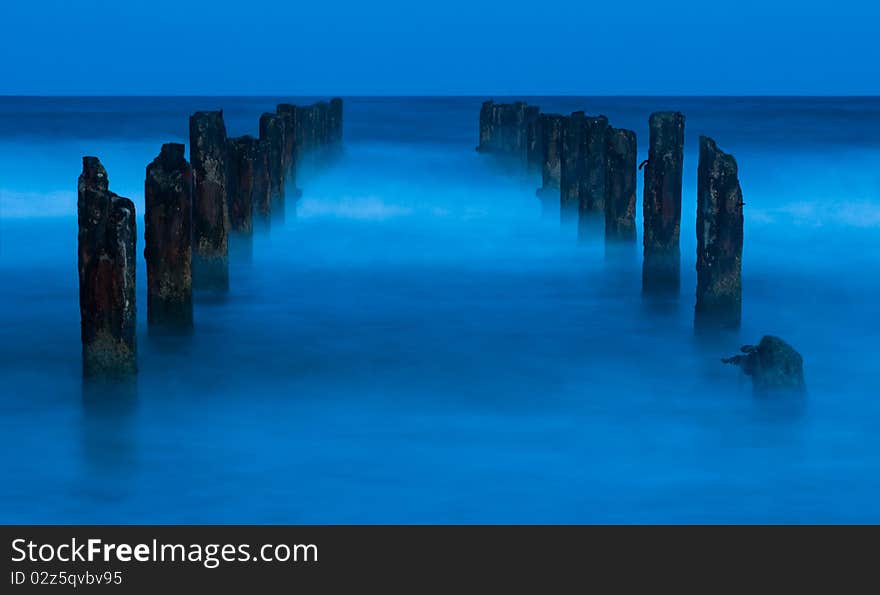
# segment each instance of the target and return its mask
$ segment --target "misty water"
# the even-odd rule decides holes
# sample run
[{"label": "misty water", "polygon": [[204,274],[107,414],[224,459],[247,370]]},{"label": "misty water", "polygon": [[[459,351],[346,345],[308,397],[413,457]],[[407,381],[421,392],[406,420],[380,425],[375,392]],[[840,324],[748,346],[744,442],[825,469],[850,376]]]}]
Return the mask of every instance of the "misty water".
[{"label": "misty water", "polygon": [[[679,298],[650,303],[641,296],[641,244],[606,255],[601,239],[580,244],[535,198],[538,178],[511,175],[475,152],[480,98],[346,98],[344,156],[328,170],[302,173],[303,197],[252,239],[234,238],[228,295],[197,294],[195,332],[189,337],[158,337],[147,332],[143,235],[143,171],[165,141],[187,142],[187,118],[194,110],[224,108],[229,135],[256,134],[258,116],[280,101],[311,102],[312,98],[9,98],[0,100],[0,521],[10,523],[428,523],[753,522],[880,522],[880,400],[877,371],[880,306],[880,99],[669,98],[525,98],[547,112],[583,109],[638,133],[640,161],[646,157],[647,115],[658,109],[680,109],[687,117],[682,233],[682,288]],[[111,189],[134,200],[139,210],[138,326],[139,374],[132,384],[82,384],[76,261],[76,180],[84,154],[100,156],[109,173]],[[742,330],[701,339],[693,336],[696,153],[699,134],[707,134],[738,159],[745,206]],[[803,353],[809,392],[805,398],[756,398],[742,372],[719,361],[765,334],[778,334]]]}]

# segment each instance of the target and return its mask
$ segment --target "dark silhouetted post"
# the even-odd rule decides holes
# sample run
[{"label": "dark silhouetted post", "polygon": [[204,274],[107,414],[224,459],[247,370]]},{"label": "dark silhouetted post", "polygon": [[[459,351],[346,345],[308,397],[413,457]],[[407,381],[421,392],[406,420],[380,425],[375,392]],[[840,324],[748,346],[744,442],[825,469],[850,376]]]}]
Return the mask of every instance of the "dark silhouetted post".
[{"label": "dark silhouetted post", "polygon": [[228,189],[230,226],[232,231],[250,233],[253,228],[252,220],[254,185],[254,178],[256,150],[258,141],[250,135],[240,136],[228,139],[229,157],[229,182]]},{"label": "dark silhouetted post", "polygon": [[320,101],[315,104],[316,116],[316,147],[319,153],[319,157],[320,161],[324,161],[326,156],[326,149],[329,142],[330,128],[330,107],[327,101]]},{"label": "dark silhouetted post", "polygon": [[185,157],[184,144],[168,143],[162,146],[160,153],[146,168],[145,191],[145,254],[147,277],[147,308],[148,324],[153,325],[191,327],[193,322],[192,291],[192,170]]},{"label": "dark silhouetted post", "polygon": [[584,239],[597,239],[604,235],[606,184],[606,134],[609,120],[604,116],[590,116],[585,118],[579,153],[580,164],[579,198],[578,204],[579,238]]},{"label": "dark silhouetted post", "polygon": [[107,173],[97,157],[83,157],[83,169],[78,181],[78,259],[83,367],[84,376],[123,376],[137,372],[136,351],[136,293],[135,289],[136,249],[136,234],[135,208],[132,201],[110,192]]},{"label": "dark silhouetted post", "polygon": [[703,136],[700,139],[697,196],[697,286],[695,316],[696,328],[739,328],[741,320],[741,279],[743,236],[743,199],[738,177],[738,168],[734,157],[722,151],[711,138]]},{"label": "dark silhouetted post", "polygon": [[296,113],[296,141],[297,163],[301,163],[304,158],[312,153],[316,144],[317,111],[314,105],[309,106],[297,106]]},{"label": "dark silhouetted post", "polygon": [[479,141],[476,150],[482,153],[488,153],[493,151],[496,144],[497,121],[494,101],[489,100],[482,103],[479,118]]},{"label": "dark silhouetted post", "polygon": [[637,237],[635,223],[637,166],[637,142],[635,132],[628,130],[609,127],[606,137],[606,184],[607,192],[605,206],[605,238],[608,243],[634,243]]},{"label": "dark silhouetted post", "polygon": [[548,211],[550,201],[559,202],[560,187],[562,139],[566,118],[558,114],[542,114],[540,128],[542,136],[541,148],[542,152],[541,168],[542,172],[542,186],[537,192]]},{"label": "dark silhouetted post", "polygon": [[268,141],[261,139],[255,143],[254,165],[253,202],[254,215],[264,228],[270,223],[271,209],[271,195],[270,172],[269,160],[270,148]]},{"label": "dark silhouetted post", "polygon": [[329,113],[330,121],[330,141],[333,146],[334,156],[337,156],[341,151],[343,140],[343,100],[337,97],[330,100],[330,109]]},{"label": "dark silhouetted post", "polygon": [[677,112],[659,112],[651,115],[649,121],[650,136],[648,161],[645,168],[643,204],[644,230],[643,291],[647,293],[666,293],[677,294],[680,286],[680,232],[684,134],[684,116]]},{"label": "dark silhouetted post", "polygon": [[268,149],[270,192],[273,197],[283,197],[284,191],[283,161],[284,143],[284,122],[280,116],[270,113],[263,113],[260,118],[260,140],[266,142]]},{"label": "dark silhouetted post", "polygon": [[527,106],[525,102],[516,102],[508,104],[497,104],[490,100],[483,103],[480,112],[479,132],[480,140],[476,150],[481,153],[490,154],[500,158],[503,165],[522,173],[531,168],[540,169],[543,156],[540,116],[539,108]]},{"label": "dark silhouetted post", "polygon": [[228,288],[228,234],[229,222],[227,198],[227,140],[222,111],[196,112],[190,119],[190,159],[193,172],[193,280],[196,288],[224,290]]},{"label": "dark silhouetted post", "polygon": [[295,105],[289,104],[279,104],[276,108],[276,114],[281,118],[282,126],[282,155],[281,159],[282,165],[283,178],[286,184],[295,187],[296,183],[296,159],[297,155],[296,146],[296,115],[297,109]]},{"label": "dark silhouetted post", "polygon": [[501,144],[499,150],[502,155],[514,158],[513,164],[518,167],[525,167],[527,163],[527,148],[526,104],[522,102],[516,102],[511,104],[504,104],[496,107],[501,110],[500,119]]},{"label": "dark silhouetted post", "polygon": [[529,172],[541,172],[542,168],[544,152],[543,147],[542,120],[539,106],[526,106],[525,111],[526,149],[527,164]]},{"label": "dark silhouetted post", "polygon": [[560,185],[560,213],[562,223],[577,221],[580,199],[581,164],[580,153],[585,126],[585,116],[583,111],[577,111],[566,118],[563,126],[561,160]]}]

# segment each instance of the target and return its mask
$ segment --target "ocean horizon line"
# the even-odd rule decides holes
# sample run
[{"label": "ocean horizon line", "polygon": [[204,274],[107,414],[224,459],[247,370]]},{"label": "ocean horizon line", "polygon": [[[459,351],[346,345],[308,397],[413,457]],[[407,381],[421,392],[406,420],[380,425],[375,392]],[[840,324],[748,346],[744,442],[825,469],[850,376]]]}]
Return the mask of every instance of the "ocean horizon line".
[{"label": "ocean horizon line", "polygon": [[290,97],[308,98],[338,96],[345,98],[483,98],[489,97],[508,98],[580,98],[584,97],[601,98],[697,98],[702,99],[725,98],[746,98],[861,99],[873,99],[880,98],[880,94],[708,94],[666,93],[644,94],[590,94],[568,93],[532,94],[528,93],[438,94],[424,93],[402,94],[351,94],[335,92],[323,93],[310,93],[230,94],[217,93],[195,94],[142,93],[122,94],[56,94],[0,93],[0,99],[14,98],[19,99],[46,98],[163,98],[267,98]]}]

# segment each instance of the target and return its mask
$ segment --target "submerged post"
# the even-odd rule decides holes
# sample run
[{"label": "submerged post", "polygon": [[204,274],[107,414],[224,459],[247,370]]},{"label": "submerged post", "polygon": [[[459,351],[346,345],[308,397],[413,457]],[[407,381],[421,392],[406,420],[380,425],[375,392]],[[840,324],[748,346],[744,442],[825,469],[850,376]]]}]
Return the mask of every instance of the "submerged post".
[{"label": "submerged post", "polygon": [[147,315],[149,324],[188,327],[193,324],[192,286],[192,170],[185,158],[184,144],[168,143],[162,146],[160,153],[146,168],[145,192],[145,248],[144,253],[147,275]]},{"label": "submerged post", "polygon": [[110,191],[107,173],[97,157],[85,156],[83,160],[83,168],[78,180],[78,261],[83,369],[84,376],[125,376],[136,372],[136,311],[135,270],[136,231],[135,210],[133,202]]},{"label": "submerged post", "polygon": [[651,115],[649,121],[650,136],[648,161],[645,168],[643,201],[644,231],[643,288],[644,293],[678,293],[680,285],[680,232],[684,134],[684,115],[678,112],[659,112]]},{"label": "submerged post", "polygon": [[229,220],[227,198],[227,143],[226,132],[222,111],[196,112],[190,119],[190,159],[193,172],[193,274],[195,287],[200,288],[224,290],[228,288],[228,236]]},{"label": "submerged post", "polygon": [[806,391],[802,356],[789,344],[778,337],[769,335],[763,337],[758,345],[745,345],[741,347],[742,354],[722,359],[723,363],[739,366],[746,375],[751,377],[755,394],[759,396],[790,395],[804,395]]},{"label": "submerged post", "polygon": [[551,200],[555,202],[559,199],[560,187],[562,140],[566,118],[558,114],[541,114],[541,127],[540,127],[542,138],[541,146],[542,152],[541,164],[542,178],[542,187],[536,191],[547,211]]},{"label": "submerged post", "polygon": [[228,187],[230,229],[237,232],[250,233],[253,229],[252,219],[257,141],[254,137],[247,135],[228,139],[229,164]]},{"label": "submerged post", "polygon": [[741,279],[743,236],[743,203],[736,162],[733,156],[719,149],[713,139],[701,135],[699,154],[697,198],[697,285],[695,315],[695,324],[698,329],[710,327],[721,328],[739,328],[741,320]]},{"label": "submerged post", "polygon": [[600,238],[604,231],[606,187],[606,134],[609,120],[602,115],[585,117],[579,153],[578,214],[579,239]]},{"label": "submerged post", "polygon": [[606,243],[634,243],[637,237],[635,223],[637,166],[637,142],[635,132],[628,130],[609,127],[606,136],[606,186],[607,192],[605,206],[605,233]]}]

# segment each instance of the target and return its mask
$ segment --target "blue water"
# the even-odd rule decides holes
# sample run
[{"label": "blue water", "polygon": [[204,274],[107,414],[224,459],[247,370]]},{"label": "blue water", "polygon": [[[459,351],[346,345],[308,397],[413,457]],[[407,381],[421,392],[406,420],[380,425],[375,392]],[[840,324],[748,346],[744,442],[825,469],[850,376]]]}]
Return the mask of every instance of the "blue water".
[{"label": "blue water", "polygon": [[[577,244],[574,232],[541,215],[535,180],[510,177],[475,152],[480,98],[350,98],[345,103],[345,156],[329,170],[304,173],[300,202],[253,240],[252,255],[234,251],[229,296],[197,295],[196,332],[186,339],[148,335],[143,261],[138,270],[140,374],[132,385],[104,387],[81,383],[76,261],[76,180],[84,153],[99,155],[109,172],[111,189],[136,201],[142,225],[144,168],[165,141],[186,141],[189,112],[224,107],[230,134],[256,133],[258,115],[286,98],[5,98],[0,106],[0,523],[326,523],[880,522],[880,381],[876,372],[880,327],[880,98],[528,98],[548,111],[606,113],[614,125],[637,130],[641,160],[646,155],[647,115],[657,109],[679,109],[687,115],[681,296],[664,304],[644,303],[640,294],[640,246],[609,258],[599,243]],[[696,138],[706,133],[738,158],[745,202],[743,327],[739,333],[708,340],[694,338]],[[781,335],[803,353],[809,392],[805,399],[755,399],[746,378],[718,360],[768,333]]]}]

